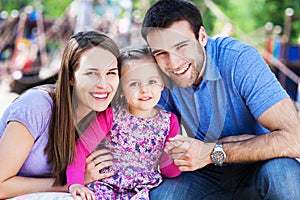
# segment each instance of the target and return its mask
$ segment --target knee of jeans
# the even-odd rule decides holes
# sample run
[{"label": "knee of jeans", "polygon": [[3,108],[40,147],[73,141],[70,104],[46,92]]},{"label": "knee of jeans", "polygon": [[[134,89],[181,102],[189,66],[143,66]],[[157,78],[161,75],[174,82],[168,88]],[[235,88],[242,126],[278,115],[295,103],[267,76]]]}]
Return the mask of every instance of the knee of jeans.
[{"label": "knee of jeans", "polygon": [[286,195],[291,194],[295,191],[299,190],[300,174],[300,163],[296,159],[286,158],[277,158],[264,162],[259,169],[256,178],[256,185],[258,190],[262,193],[264,193],[263,197],[267,194],[275,194],[280,196],[284,194]]},{"label": "knee of jeans", "polygon": [[296,159],[288,158],[275,158],[277,159],[272,159],[267,161],[263,163],[259,171],[258,176],[264,177],[270,179],[274,179],[278,180],[279,179],[288,179],[289,177],[291,178],[295,176],[298,176],[299,178],[300,171],[299,166],[300,168],[300,164]]}]

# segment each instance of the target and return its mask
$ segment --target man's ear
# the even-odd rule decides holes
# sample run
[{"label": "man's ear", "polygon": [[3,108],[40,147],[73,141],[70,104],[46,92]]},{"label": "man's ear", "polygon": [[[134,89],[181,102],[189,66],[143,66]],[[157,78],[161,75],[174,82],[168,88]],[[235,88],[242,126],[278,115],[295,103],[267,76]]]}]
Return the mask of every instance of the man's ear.
[{"label": "man's ear", "polygon": [[207,34],[204,27],[202,26],[201,26],[198,33],[199,35],[199,36],[198,40],[203,47],[206,46],[206,45],[208,38]]}]

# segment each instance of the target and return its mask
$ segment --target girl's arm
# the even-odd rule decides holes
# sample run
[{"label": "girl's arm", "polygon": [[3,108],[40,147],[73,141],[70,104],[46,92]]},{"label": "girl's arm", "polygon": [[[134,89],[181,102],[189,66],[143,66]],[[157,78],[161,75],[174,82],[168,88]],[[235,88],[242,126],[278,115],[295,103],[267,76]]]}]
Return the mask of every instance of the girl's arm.
[{"label": "girl's arm", "polygon": [[0,156],[1,160],[0,165],[0,199],[3,199],[20,195],[28,193],[39,192],[54,191],[67,192],[67,186],[59,186],[53,187],[54,178],[33,178],[17,176],[17,172],[18,173],[29,154],[31,150],[34,143],[34,139],[31,134],[28,130],[23,124],[18,122],[12,121],[8,125],[0,140]]},{"label": "girl's arm", "polygon": [[[162,175],[163,175],[169,178],[173,178],[179,175],[180,175],[181,171],[179,170],[178,166],[175,165],[173,161],[168,154],[164,151],[160,162],[160,168]],[[169,138],[175,137],[176,135],[180,133],[180,126],[177,118],[175,114],[172,113],[171,115],[170,124],[170,131],[166,139],[166,142],[169,142]]]}]

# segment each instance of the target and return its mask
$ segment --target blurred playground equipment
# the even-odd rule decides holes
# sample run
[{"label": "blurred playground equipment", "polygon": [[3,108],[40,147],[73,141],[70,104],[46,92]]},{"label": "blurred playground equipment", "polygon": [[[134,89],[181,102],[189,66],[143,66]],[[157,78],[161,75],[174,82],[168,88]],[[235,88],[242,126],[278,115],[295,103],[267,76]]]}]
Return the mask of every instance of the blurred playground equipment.
[{"label": "blurred playground equipment", "polygon": [[300,94],[300,89],[299,85],[300,81],[300,43],[292,43],[290,39],[291,35],[291,31],[293,23],[300,20],[300,16],[294,14],[293,8],[287,8],[285,11],[285,17],[284,30],[279,26],[273,26],[273,24],[269,22],[265,25],[267,35],[266,42],[266,52],[264,57],[267,62],[273,70],[281,84],[287,91],[291,98],[295,101],[299,110]]},{"label": "blurred playground equipment", "polygon": [[[53,20],[43,19],[43,11],[39,4],[28,6],[18,11],[12,12],[9,17],[7,13],[1,11],[0,18],[0,84],[3,77],[9,77],[11,91],[19,94],[28,88],[37,85],[47,83],[54,83],[57,78],[57,71],[59,67],[61,53],[61,48],[66,40],[75,32],[88,29],[98,30],[106,33],[115,38],[121,48],[128,45],[134,45],[134,42],[139,43],[142,41],[137,41],[138,34],[132,30],[138,30],[141,19],[140,13],[134,11],[130,0],[125,0],[119,1],[118,6],[106,3],[112,1],[97,1],[102,3],[91,6],[92,0],[74,0],[66,9],[60,18]],[[300,16],[295,15],[292,8],[287,8],[285,13],[281,13],[285,16],[284,28],[269,22],[264,26],[250,33],[245,33],[235,24],[214,4],[212,0],[204,0],[204,4],[217,18],[219,22],[224,22],[224,28],[231,24],[231,32],[225,31],[226,36],[232,36],[232,27],[234,27],[234,32],[238,34],[240,40],[244,41],[253,46],[260,52],[267,62],[284,88],[295,102],[300,102],[300,43],[294,43],[290,40],[292,32],[292,24],[297,21],[300,22]],[[116,19],[116,12],[122,13],[123,18]],[[141,0],[145,7],[149,6],[149,1],[145,0]],[[224,36],[223,31],[216,36]],[[298,108],[300,111],[300,103]]]},{"label": "blurred playground equipment", "polygon": [[[277,25],[274,26],[272,22],[267,22],[264,27],[256,30],[251,33],[244,33],[239,27],[235,26],[233,31],[238,32],[240,40],[244,41],[253,46],[259,51],[269,65],[272,71],[273,71],[283,87],[287,92],[291,98],[291,99],[295,101],[295,104],[298,110],[300,110],[300,45],[300,37],[298,43],[295,43],[291,41],[293,23],[300,21],[300,16],[294,14],[294,10],[291,8],[286,8],[285,13],[281,13],[285,16],[284,26],[284,30],[282,31],[283,28]],[[212,0],[204,0],[206,7],[210,9],[214,15],[218,18],[219,21],[224,21],[226,25],[226,23],[232,23],[229,17],[228,17],[214,4]],[[294,31],[299,32],[299,29]]]},{"label": "blurred playground equipment", "polygon": [[[122,35],[123,32],[128,32],[131,20],[132,10],[131,0],[124,0],[114,4],[110,1],[100,1],[94,6],[93,0],[73,0],[65,10],[61,17],[54,19],[43,19],[43,8],[40,0],[19,10],[14,10],[9,16],[7,12],[2,11],[0,15],[0,84],[2,79],[8,78],[10,83],[11,92],[19,94],[31,87],[42,84],[54,83],[57,79],[57,73],[59,68],[62,51],[65,41],[73,34],[80,31],[89,30],[97,30],[105,33],[111,36],[117,34],[120,36],[120,41],[124,42],[119,46],[127,45],[128,40],[127,36]],[[120,19],[115,16],[122,12],[124,18]]]}]

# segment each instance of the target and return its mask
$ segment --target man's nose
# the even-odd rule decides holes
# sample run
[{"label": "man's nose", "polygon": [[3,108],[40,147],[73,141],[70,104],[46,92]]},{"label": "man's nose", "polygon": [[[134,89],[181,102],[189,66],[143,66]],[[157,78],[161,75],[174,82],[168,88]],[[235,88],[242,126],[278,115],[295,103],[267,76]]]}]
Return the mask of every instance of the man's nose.
[{"label": "man's nose", "polygon": [[175,52],[173,52],[169,54],[169,60],[170,68],[171,66],[174,70],[175,69],[179,66],[180,66],[180,62],[181,64],[184,59],[182,58],[184,57],[179,54]]}]

